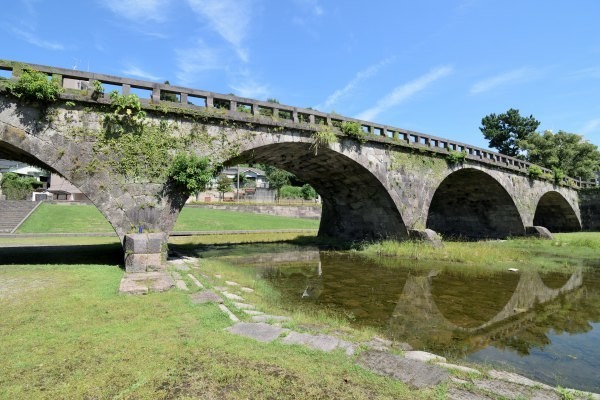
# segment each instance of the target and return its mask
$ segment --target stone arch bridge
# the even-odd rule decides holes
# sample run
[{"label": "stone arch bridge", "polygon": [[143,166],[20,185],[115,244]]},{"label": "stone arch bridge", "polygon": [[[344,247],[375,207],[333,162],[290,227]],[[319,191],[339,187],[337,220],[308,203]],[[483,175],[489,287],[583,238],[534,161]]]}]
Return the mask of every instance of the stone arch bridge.
[{"label": "stone arch bridge", "polygon": [[[444,235],[474,238],[497,238],[523,235],[537,225],[555,232],[580,230],[582,226],[578,190],[595,184],[568,178],[558,184],[549,180],[528,178],[529,163],[469,145],[419,133],[311,110],[156,83],[37,65],[28,66],[46,74],[65,88],[59,100],[49,105],[22,102],[5,91],[0,91],[0,157],[24,161],[59,173],[80,189],[96,206],[113,226],[125,247],[127,271],[140,271],[160,262],[160,255],[166,247],[166,241],[187,196],[166,178],[143,180],[125,177],[102,164],[110,155],[97,152],[97,133],[104,129],[104,116],[111,113],[109,96],[92,90],[97,82],[126,94],[134,93],[139,96],[150,124],[172,126],[172,135],[179,137],[204,137],[203,141],[191,143],[186,149],[189,153],[212,156],[227,164],[246,161],[266,163],[289,171],[314,187],[324,200],[319,235],[351,240],[403,239],[429,228]],[[333,131],[339,139],[337,143],[314,148],[313,135],[325,129]],[[366,139],[363,143],[343,134],[339,127],[345,121],[360,125]],[[23,64],[0,60],[0,69],[13,80],[22,72]],[[448,162],[449,152],[465,152],[463,162]],[[151,235],[133,235],[140,227]]]}]

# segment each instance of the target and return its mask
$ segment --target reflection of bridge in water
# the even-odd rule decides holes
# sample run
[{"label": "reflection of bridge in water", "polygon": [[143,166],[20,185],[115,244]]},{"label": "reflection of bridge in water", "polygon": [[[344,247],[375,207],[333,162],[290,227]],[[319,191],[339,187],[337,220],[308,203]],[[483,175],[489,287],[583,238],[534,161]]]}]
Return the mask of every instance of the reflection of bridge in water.
[{"label": "reflection of bridge in water", "polygon": [[[294,299],[312,300],[327,306],[333,306],[355,316],[358,323],[374,324],[387,330],[388,335],[402,341],[408,341],[416,347],[446,349],[451,346],[469,354],[494,342],[508,340],[508,346],[524,352],[533,345],[543,345],[548,343],[547,333],[549,329],[562,327],[548,326],[541,315],[553,315],[559,312],[563,303],[577,303],[584,292],[582,270],[569,274],[557,273],[551,276],[528,271],[511,273],[506,271],[469,275],[453,269],[423,271],[423,275],[408,268],[380,268],[368,261],[361,267],[351,269],[362,260],[354,258],[348,266],[337,264],[345,257],[315,251],[288,252],[265,256],[244,258],[244,263],[262,266],[262,277],[278,282]],[[384,274],[373,280],[372,274]],[[315,265],[308,270],[305,265]]]},{"label": "reflection of bridge in water", "polygon": [[[537,272],[526,271],[521,273],[515,289],[511,297],[504,305],[501,310],[488,320],[475,326],[462,326],[454,322],[441,311],[435,299],[432,281],[437,274],[433,271],[429,274],[424,276],[409,276],[406,282],[402,293],[389,321],[389,329],[397,335],[404,337],[412,337],[421,343],[432,342],[441,344],[453,338],[463,337],[468,343],[469,352],[485,347],[492,341],[514,336],[536,322],[536,313],[531,311],[540,306],[547,306],[560,296],[576,296],[578,288],[583,285],[583,272],[579,270],[571,275],[565,283],[559,288],[548,287]],[[474,309],[481,306],[475,299],[470,306]]]}]

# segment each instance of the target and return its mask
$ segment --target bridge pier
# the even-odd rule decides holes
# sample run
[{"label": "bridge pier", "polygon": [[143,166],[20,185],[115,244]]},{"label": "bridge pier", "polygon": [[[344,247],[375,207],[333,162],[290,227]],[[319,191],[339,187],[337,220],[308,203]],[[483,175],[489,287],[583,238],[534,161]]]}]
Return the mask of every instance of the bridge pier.
[{"label": "bridge pier", "polygon": [[161,270],[163,263],[166,259],[167,241],[167,234],[162,233],[147,233],[127,234],[124,239],[125,259],[125,264],[126,272],[137,273]]}]

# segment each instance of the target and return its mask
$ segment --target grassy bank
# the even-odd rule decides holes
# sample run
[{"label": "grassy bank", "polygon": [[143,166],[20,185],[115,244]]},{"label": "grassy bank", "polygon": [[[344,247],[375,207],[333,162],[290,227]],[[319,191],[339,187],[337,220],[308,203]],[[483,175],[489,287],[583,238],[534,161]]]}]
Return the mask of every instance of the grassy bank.
[{"label": "grassy bank", "polygon": [[[174,228],[175,231],[199,231],[232,230],[290,229],[318,229],[319,221],[313,220],[239,212],[235,212],[194,207],[184,207]],[[74,233],[113,232],[112,228],[97,208],[91,205],[79,204],[75,205],[49,204],[44,203],[40,206],[25,222],[18,230],[18,233]]]},{"label": "grassy bank", "polygon": [[265,344],[223,332],[231,321],[213,304],[193,305],[185,292],[173,290],[167,293],[136,296],[117,295],[117,288],[123,271],[111,265],[16,265],[0,269],[0,306],[3,310],[0,322],[0,357],[8,362],[0,363],[0,398],[25,399],[133,398],[138,399],[182,398],[290,398],[346,398],[350,399],[433,398],[436,390],[411,392],[400,383],[368,373],[340,352],[325,353],[277,343]]},{"label": "grassy bank", "polygon": [[526,263],[526,268],[555,269],[560,269],[573,266],[579,266],[587,260],[600,258],[600,232],[579,232],[577,233],[555,234],[555,240],[547,240],[532,238],[514,238],[507,240],[484,241],[474,242],[444,242],[443,248],[434,248],[426,243],[408,241],[404,242],[386,241],[375,243],[365,244],[357,251],[365,256],[381,258],[400,258],[427,261],[436,261],[454,263],[460,268],[472,266],[483,266],[493,269],[519,268]]}]

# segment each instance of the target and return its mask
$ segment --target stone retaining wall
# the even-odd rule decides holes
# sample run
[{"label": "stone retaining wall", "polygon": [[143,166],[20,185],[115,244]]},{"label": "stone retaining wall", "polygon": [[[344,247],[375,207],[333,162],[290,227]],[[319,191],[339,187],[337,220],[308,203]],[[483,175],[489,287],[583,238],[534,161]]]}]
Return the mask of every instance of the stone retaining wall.
[{"label": "stone retaining wall", "polygon": [[580,208],[582,225],[582,230],[587,231],[600,231],[600,190],[596,189],[589,189],[585,190],[581,190],[579,193]]},{"label": "stone retaining wall", "polygon": [[289,206],[267,205],[253,205],[231,204],[199,204],[197,205],[186,205],[186,207],[196,207],[243,212],[291,217],[310,219],[320,219],[321,215],[321,206]]}]

